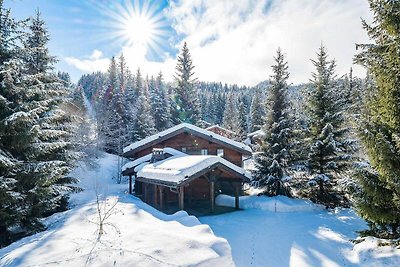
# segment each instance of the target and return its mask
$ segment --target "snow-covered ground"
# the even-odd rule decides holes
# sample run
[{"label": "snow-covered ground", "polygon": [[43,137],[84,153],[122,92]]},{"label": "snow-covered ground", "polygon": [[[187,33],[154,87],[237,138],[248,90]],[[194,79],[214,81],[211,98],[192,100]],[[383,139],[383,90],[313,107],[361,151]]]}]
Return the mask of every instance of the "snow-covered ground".
[{"label": "snow-covered ground", "polygon": [[[209,226],[200,223],[196,217],[188,216],[186,212],[181,211],[173,215],[166,215],[145,204],[140,200],[126,193],[127,189],[127,184],[118,185],[109,178],[116,175],[117,158],[110,155],[105,155],[100,158],[97,166],[91,168],[83,167],[77,169],[75,173],[81,180],[81,187],[86,188],[84,192],[74,195],[71,200],[72,209],[66,212],[56,214],[44,220],[48,230],[18,241],[0,250],[0,266],[169,266],[233,266],[230,247],[226,240],[215,236]],[[104,235],[98,240],[97,235],[97,206],[95,202],[95,190],[96,186],[99,192],[108,195],[107,200],[108,207],[118,201],[107,223]]]},{"label": "snow-covered ground", "polygon": [[[335,266],[400,266],[400,250],[389,246],[377,247],[378,240],[374,238],[368,238],[363,242],[356,245],[350,241],[357,238],[357,231],[366,229],[366,223],[361,219],[350,209],[340,209],[328,212],[321,207],[306,201],[286,198],[281,196],[272,198],[251,196],[241,198],[240,203],[243,210],[215,216],[201,217],[200,222],[210,225],[215,235],[227,239],[232,249],[233,258],[236,266],[275,266],[279,267],[292,266]],[[234,198],[220,195],[215,202],[219,205],[224,205],[234,207]]]},{"label": "snow-covered ground", "polygon": [[[357,237],[356,231],[366,228],[365,222],[348,209],[329,212],[307,201],[290,199],[283,197],[270,198],[253,196],[241,198],[241,206],[244,210],[213,216],[201,217],[200,220],[182,211],[172,215],[166,215],[128,194],[126,184],[117,185],[111,178],[117,175],[117,157],[104,154],[97,161],[99,165],[92,167],[82,166],[75,171],[75,175],[81,179],[80,186],[86,190],[71,197],[71,210],[56,214],[43,221],[49,228],[45,231],[18,241],[7,247],[0,250],[0,266],[189,266],[270,266],[274,267],[295,266],[400,266],[400,250],[388,246],[378,247],[376,238],[369,238],[355,246],[350,240]],[[104,235],[98,240],[97,235],[98,223],[95,197],[95,188],[102,195],[106,195],[108,208],[118,201],[107,223]],[[217,196],[216,204],[234,206],[233,198],[226,196]]]}]

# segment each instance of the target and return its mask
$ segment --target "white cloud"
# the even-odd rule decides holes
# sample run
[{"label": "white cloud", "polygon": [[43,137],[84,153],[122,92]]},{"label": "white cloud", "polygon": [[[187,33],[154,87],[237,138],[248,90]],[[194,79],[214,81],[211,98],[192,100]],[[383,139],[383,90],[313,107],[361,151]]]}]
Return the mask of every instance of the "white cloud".
[{"label": "white cloud", "polygon": [[108,67],[110,60],[110,59],[104,57],[102,52],[96,49],[95,49],[90,56],[86,57],[87,58],[82,59],[71,57],[66,57],[63,59],[67,62],[66,63],[73,66],[84,73],[90,73],[98,71],[106,71]]},{"label": "white cloud", "polygon": [[[321,42],[326,46],[331,57],[336,59],[338,64],[337,73],[342,74],[347,73],[352,64],[352,59],[355,53],[355,43],[369,41],[361,25],[360,16],[369,20],[370,16],[367,1],[361,0],[286,0],[262,1],[222,0],[216,1],[197,0],[193,1],[182,1],[173,4],[167,14],[175,20],[174,27],[179,33],[184,35],[193,56],[196,73],[200,80],[204,80],[253,85],[269,77],[276,49],[279,45],[287,55],[291,74],[290,81],[294,83],[307,82],[313,69],[310,59],[315,58],[315,54]],[[355,74],[364,75],[361,67],[355,66]],[[271,4],[267,12],[263,12],[264,5]]]},{"label": "white cloud", "polygon": [[147,49],[144,45],[138,43],[123,47],[121,53],[123,53],[127,61],[127,64],[130,70],[135,71],[140,68],[143,75],[149,74],[150,75],[157,75],[161,71],[168,81],[171,81],[175,67],[175,59],[167,55],[164,57],[166,58],[163,62],[149,61],[146,59]]}]

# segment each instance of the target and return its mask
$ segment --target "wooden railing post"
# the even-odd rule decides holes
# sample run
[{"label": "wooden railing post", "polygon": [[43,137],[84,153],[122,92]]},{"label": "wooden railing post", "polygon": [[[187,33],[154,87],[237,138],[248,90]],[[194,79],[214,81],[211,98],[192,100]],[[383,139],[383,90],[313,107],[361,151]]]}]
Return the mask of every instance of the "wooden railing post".
[{"label": "wooden railing post", "polygon": [[180,210],[184,210],[184,186],[180,186],[179,189],[179,206]]},{"label": "wooden railing post", "polygon": [[129,194],[132,194],[132,175],[129,175]]},{"label": "wooden railing post", "polygon": [[239,193],[241,184],[240,183],[236,183],[235,186],[235,209],[239,209]]},{"label": "wooden railing post", "polygon": [[164,208],[164,188],[161,186],[159,186],[159,196],[160,210],[163,210]]},{"label": "wooden railing post", "polygon": [[212,180],[210,183],[210,191],[211,207],[211,212],[213,213],[215,209],[215,181]]}]

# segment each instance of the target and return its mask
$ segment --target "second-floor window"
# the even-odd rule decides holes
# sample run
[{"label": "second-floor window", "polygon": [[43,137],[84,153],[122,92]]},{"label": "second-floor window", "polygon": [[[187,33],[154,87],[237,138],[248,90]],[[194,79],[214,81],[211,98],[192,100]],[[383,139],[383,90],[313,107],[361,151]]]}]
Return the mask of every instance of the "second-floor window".
[{"label": "second-floor window", "polygon": [[217,156],[223,157],[224,155],[224,149],[217,149]]}]

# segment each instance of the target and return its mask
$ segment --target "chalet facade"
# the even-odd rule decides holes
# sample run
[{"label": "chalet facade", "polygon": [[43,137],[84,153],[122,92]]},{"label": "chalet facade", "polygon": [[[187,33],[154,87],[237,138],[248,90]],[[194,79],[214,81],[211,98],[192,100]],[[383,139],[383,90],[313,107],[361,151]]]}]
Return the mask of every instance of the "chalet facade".
[{"label": "chalet facade", "polygon": [[200,202],[209,204],[210,211],[213,212],[215,208],[215,197],[217,193],[236,195],[236,208],[239,208],[239,195],[242,190],[243,183],[249,181],[249,174],[242,168],[243,160],[251,156],[251,149],[246,145],[215,133],[187,123],[183,123],[132,144],[124,149],[124,156],[133,160],[125,165],[122,170],[123,176],[129,176],[130,185],[128,190],[133,193],[133,177],[135,182],[134,187],[134,193],[146,202],[158,208],[163,209],[169,205],[178,205],[181,210]]}]

